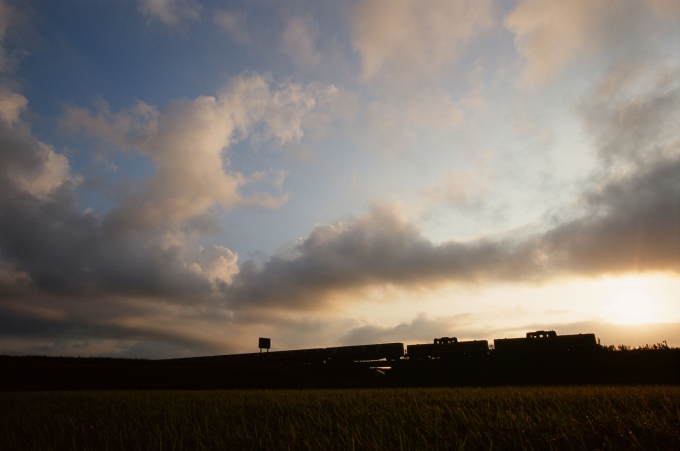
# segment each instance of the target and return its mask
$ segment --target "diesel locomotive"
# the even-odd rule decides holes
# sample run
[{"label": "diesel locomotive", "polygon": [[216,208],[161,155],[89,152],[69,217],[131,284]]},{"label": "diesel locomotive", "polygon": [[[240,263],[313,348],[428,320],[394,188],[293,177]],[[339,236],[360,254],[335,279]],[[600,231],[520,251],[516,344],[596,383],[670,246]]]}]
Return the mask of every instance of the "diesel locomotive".
[{"label": "diesel locomotive", "polygon": [[500,353],[541,350],[552,351],[550,350],[588,351],[597,348],[598,344],[595,335],[591,333],[568,335],[557,335],[555,331],[544,331],[528,332],[525,338],[507,338],[494,340],[494,350]]}]

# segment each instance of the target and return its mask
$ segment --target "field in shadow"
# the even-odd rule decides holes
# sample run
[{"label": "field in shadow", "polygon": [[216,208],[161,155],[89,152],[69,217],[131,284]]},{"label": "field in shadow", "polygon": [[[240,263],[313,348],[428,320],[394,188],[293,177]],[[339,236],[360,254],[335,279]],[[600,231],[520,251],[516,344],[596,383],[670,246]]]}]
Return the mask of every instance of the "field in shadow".
[{"label": "field in shadow", "polygon": [[516,450],[620,450],[625,449],[680,450],[680,386],[572,386],[565,387],[400,388],[392,389],[161,391],[0,392],[0,450],[15,450],[207,450],[459,450],[511,449]]},{"label": "field in shadow", "polygon": [[80,358],[23,356],[0,356],[0,391],[57,390],[128,390],[286,388],[334,388],[527,385],[658,384],[680,384],[680,349],[609,350],[604,348],[589,353],[548,352],[489,354],[470,356],[463,355],[445,359],[399,360],[388,362],[348,362],[333,364],[323,364],[251,362],[244,364],[218,364],[208,359],[188,362],[101,358]]}]

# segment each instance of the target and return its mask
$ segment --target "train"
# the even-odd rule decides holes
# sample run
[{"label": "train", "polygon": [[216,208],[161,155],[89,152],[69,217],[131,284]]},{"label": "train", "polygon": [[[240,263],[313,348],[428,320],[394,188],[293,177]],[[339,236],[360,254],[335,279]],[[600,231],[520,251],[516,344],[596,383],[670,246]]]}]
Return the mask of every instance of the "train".
[{"label": "train", "polygon": [[371,364],[390,366],[396,362],[411,360],[415,361],[449,359],[465,356],[475,356],[479,357],[493,353],[497,355],[514,355],[518,353],[555,352],[586,352],[595,350],[599,346],[594,333],[567,335],[558,335],[554,330],[527,332],[524,338],[511,338],[495,339],[491,348],[487,340],[460,341],[455,337],[434,338],[433,343],[404,345],[403,343],[389,343],[280,351],[171,359],[164,361],[179,364],[239,365],[269,364],[273,365],[288,364],[331,364],[365,362]]}]

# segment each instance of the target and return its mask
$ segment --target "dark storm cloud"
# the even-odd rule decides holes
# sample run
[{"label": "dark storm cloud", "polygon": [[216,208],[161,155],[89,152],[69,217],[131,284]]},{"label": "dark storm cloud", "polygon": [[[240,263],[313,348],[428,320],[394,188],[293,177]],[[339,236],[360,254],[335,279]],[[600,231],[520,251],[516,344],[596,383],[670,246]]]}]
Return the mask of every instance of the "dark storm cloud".
[{"label": "dark storm cloud", "polygon": [[[584,119],[584,128],[594,140],[599,157],[608,165],[624,162],[641,165],[678,153],[680,118],[680,87],[678,83],[680,72],[676,67],[663,67],[651,71],[631,62],[626,61],[621,63],[593,89],[591,93],[579,102],[578,109]],[[639,84],[653,86],[640,92]]]},{"label": "dark storm cloud", "polygon": [[588,192],[585,197],[589,205],[588,214],[581,218],[561,225],[547,232],[541,239],[543,250],[557,268],[587,275],[612,274],[627,272],[664,271],[680,273],[680,158],[666,161],[661,161],[633,176],[613,181],[599,189]]},{"label": "dark storm cloud", "polygon": [[274,257],[261,267],[252,262],[245,262],[231,284],[224,287],[227,298],[236,307],[275,305],[285,308],[321,308],[325,297],[339,291],[357,289],[375,284],[392,284],[406,286],[429,285],[439,282],[459,281],[472,282],[486,280],[516,279],[527,276],[525,265],[515,266],[512,260],[520,257],[525,261],[527,256],[509,240],[500,242],[488,240],[466,243],[451,242],[437,245],[425,239],[414,225],[400,218],[390,209],[375,207],[369,214],[352,223],[318,227],[298,248],[299,255],[290,261]]},{"label": "dark storm cloud", "polygon": [[24,128],[12,128],[0,120],[0,165],[2,169],[0,182],[0,257],[28,274],[38,289],[52,292],[77,294],[105,292],[109,293],[170,296],[210,291],[210,283],[186,271],[180,257],[183,249],[176,246],[161,246],[157,230],[127,230],[100,218],[88,211],[77,211],[75,193],[76,181],[67,174],[68,168],[65,158],[57,154],[36,139]]},{"label": "dark storm cloud", "polygon": [[[173,327],[163,327],[153,321],[157,313],[150,309],[143,309],[117,304],[114,300],[98,298],[94,304],[100,311],[81,307],[92,299],[65,299],[53,310],[34,308],[30,311],[17,311],[14,305],[4,302],[0,304],[0,338],[29,337],[34,344],[29,348],[29,353],[67,354],[78,352],[78,348],[89,347],[90,343],[105,341],[119,342],[107,352],[127,356],[147,357],[152,355],[158,358],[165,356],[169,357],[198,352],[213,354],[226,351],[223,343],[216,342],[200,334],[192,334],[191,329],[179,327],[176,323]],[[52,297],[51,302],[41,302],[35,293],[29,298],[14,297],[13,304],[30,303],[33,307],[54,304],[58,300]],[[130,347],[134,348],[134,343],[144,343],[148,346],[152,346],[156,351],[143,354],[126,351]],[[132,317],[149,319],[145,322],[134,324],[125,322]]]}]

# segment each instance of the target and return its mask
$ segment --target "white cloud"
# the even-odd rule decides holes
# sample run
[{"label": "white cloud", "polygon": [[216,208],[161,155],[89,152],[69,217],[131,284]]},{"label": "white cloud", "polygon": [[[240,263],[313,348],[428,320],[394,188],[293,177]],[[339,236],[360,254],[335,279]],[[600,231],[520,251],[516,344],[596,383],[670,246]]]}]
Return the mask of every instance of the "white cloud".
[{"label": "white cloud", "polygon": [[280,246],[275,250],[274,257],[284,260],[293,260],[300,256],[300,246],[305,241],[301,238],[296,239],[288,241]]},{"label": "white cloud", "polygon": [[3,294],[22,291],[30,288],[32,282],[29,274],[24,271],[19,271],[12,265],[6,262],[0,262],[0,288]]},{"label": "white cloud", "polygon": [[657,49],[658,45],[646,45],[650,36],[660,37],[659,33],[665,26],[663,21],[654,20],[652,13],[672,24],[680,9],[674,0],[639,0],[623,2],[580,0],[565,1],[557,0],[521,0],[505,20],[505,26],[515,34],[515,46],[526,61],[524,76],[528,82],[542,82],[552,77],[571,63],[587,61],[597,56],[616,57],[626,54],[628,58],[643,57],[650,53],[651,48]]},{"label": "white cloud", "polygon": [[384,77],[394,76],[407,80],[440,73],[441,70],[456,62],[468,45],[481,31],[490,27],[493,22],[493,3],[489,0],[470,0],[462,1],[434,0],[425,2],[416,0],[361,0],[354,9],[352,16],[353,42],[355,47],[361,54],[363,79],[368,81]]},{"label": "white cloud", "polygon": [[[229,170],[230,163],[225,152],[235,142],[249,137],[254,144],[272,140],[280,145],[292,145],[302,140],[308,123],[314,123],[316,115],[334,101],[338,94],[337,87],[314,84],[304,85],[287,82],[274,87],[269,78],[256,75],[235,77],[217,96],[202,96],[192,100],[178,100],[171,102],[160,112],[142,102],[132,109],[112,114],[103,106],[95,116],[83,109],[68,108],[61,123],[72,130],[81,129],[100,139],[107,140],[122,147],[132,147],[149,156],[156,166],[157,172],[147,181],[144,199],[132,198],[122,204],[116,213],[125,221],[133,220],[146,226],[154,224],[176,225],[183,221],[203,215],[218,204],[225,212],[235,207],[246,205],[277,207],[287,200],[287,194],[281,192],[284,173],[280,171],[257,172],[249,176]],[[246,185],[263,181],[268,182],[280,192],[273,194],[266,192],[243,195],[240,189]]]},{"label": "white cloud", "polygon": [[251,43],[252,39],[248,30],[246,15],[241,13],[235,13],[224,10],[215,10],[213,14],[213,18],[216,23],[225,30],[230,37],[236,41],[245,44]]},{"label": "white cloud", "polygon": [[313,67],[321,62],[322,55],[317,51],[314,40],[319,36],[318,26],[311,18],[304,18],[297,16],[288,21],[286,29],[283,34],[281,40],[282,49],[298,67]]},{"label": "white cloud", "polygon": [[65,156],[55,153],[51,146],[39,143],[39,157],[42,161],[42,167],[36,171],[26,172],[18,172],[14,176],[20,187],[34,196],[41,198],[47,195],[55,189],[61,186],[66,182],[72,180],[76,180],[71,177],[70,170],[70,166],[68,160]]},{"label": "white cloud", "polygon": [[0,139],[2,143],[0,150],[0,160],[3,165],[1,178],[5,178],[23,191],[42,199],[67,182],[74,182],[78,179],[72,177],[68,160],[65,156],[56,153],[52,147],[39,141],[32,136],[26,124],[21,122],[20,113],[27,108],[28,102],[25,97],[6,88],[0,88]]},{"label": "white cloud", "polygon": [[658,64],[651,67],[625,61],[620,64],[595,85],[593,90],[582,98],[577,107],[585,118],[584,127],[594,139],[598,147],[598,155],[605,164],[605,168],[625,171],[636,170],[660,159],[676,157],[680,152],[680,135],[678,126],[680,122],[680,67],[677,63],[671,64]]},{"label": "white cloud", "polygon": [[16,123],[19,119],[20,113],[25,110],[28,103],[27,99],[22,95],[11,91],[5,88],[0,88],[0,118],[10,124]]},{"label": "white cloud", "polygon": [[515,9],[508,16],[505,21],[506,26],[515,33],[515,44],[519,51],[527,60],[525,75],[530,81],[539,81],[554,74],[573,58],[580,56],[580,52],[589,53],[604,43],[603,29],[598,26],[607,16],[613,5],[598,1],[579,0],[567,2],[556,0],[540,1],[526,0],[519,3]]},{"label": "white cloud", "polygon": [[3,44],[8,25],[9,18],[10,14],[10,8],[6,4],[4,0],[0,0],[0,72],[3,72],[7,70],[8,63],[7,60],[6,51]]},{"label": "white cloud", "polygon": [[238,271],[238,264],[237,266],[238,255],[229,249],[219,245],[211,245],[206,248],[200,248],[196,264],[200,272],[212,281],[227,283],[231,282],[232,278]]},{"label": "white cloud", "polygon": [[286,82],[271,89],[271,80],[267,77],[254,76],[256,77],[236,77],[221,95],[225,104],[230,106],[235,126],[238,131],[236,137],[241,138],[248,134],[254,144],[265,141],[272,140],[283,146],[297,143],[302,140],[306,129],[317,124],[318,118],[334,107],[337,102],[342,100],[340,90],[334,86],[317,83],[302,84]]},{"label": "white cloud", "polygon": [[466,112],[462,105],[447,92],[438,88],[420,88],[417,93],[398,92],[370,103],[365,110],[366,117],[365,130],[368,141],[378,140],[378,146],[388,152],[398,152],[423,144],[419,140],[424,134],[430,138],[443,136],[449,137],[466,121]]},{"label": "white cloud", "polygon": [[649,4],[654,12],[660,19],[667,20],[675,20],[680,14],[680,3],[675,0],[643,0],[645,3]]},{"label": "white cloud", "polygon": [[[33,30],[29,22],[29,18],[33,13],[32,7],[27,2],[23,2],[0,0],[0,74],[11,74],[16,71],[22,58],[29,53],[25,48],[22,48],[20,44],[24,44],[28,42],[28,38],[33,34]],[[4,77],[1,84],[5,84],[10,80]]]},{"label": "white cloud", "polygon": [[200,14],[203,6],[196,0],[138,0],[138,10],[144,15],[159,20],[167,25],[174,25],[184,19],[192,20],[196,20],[200,19]]},{"label": "white cloud", "polygon": [[454,205],[468,206],[481,201],[481,200],[488,191],[490,183],[494,176],[494,172],[487,168],[479,168],[474,171],[449,171],[442,180],[425,188],[423,191],[424,196],[431,202],[443,202]]},{"label": "white cloud", "polygon": [[83,129],[94,138],[114,144],[120,148],[125,149],[148,137],[148,133],[154,133],[158,123],[159,113],[156,108],[143,102],[139,102],[134,107],[115,113],[111,113],[108,103],[100,99],[95,102],[96,115],[92,115],[88,108],[80,108],[73,106],[66,106],[63,114],[58,122],[60,126],[74,132]]}]

